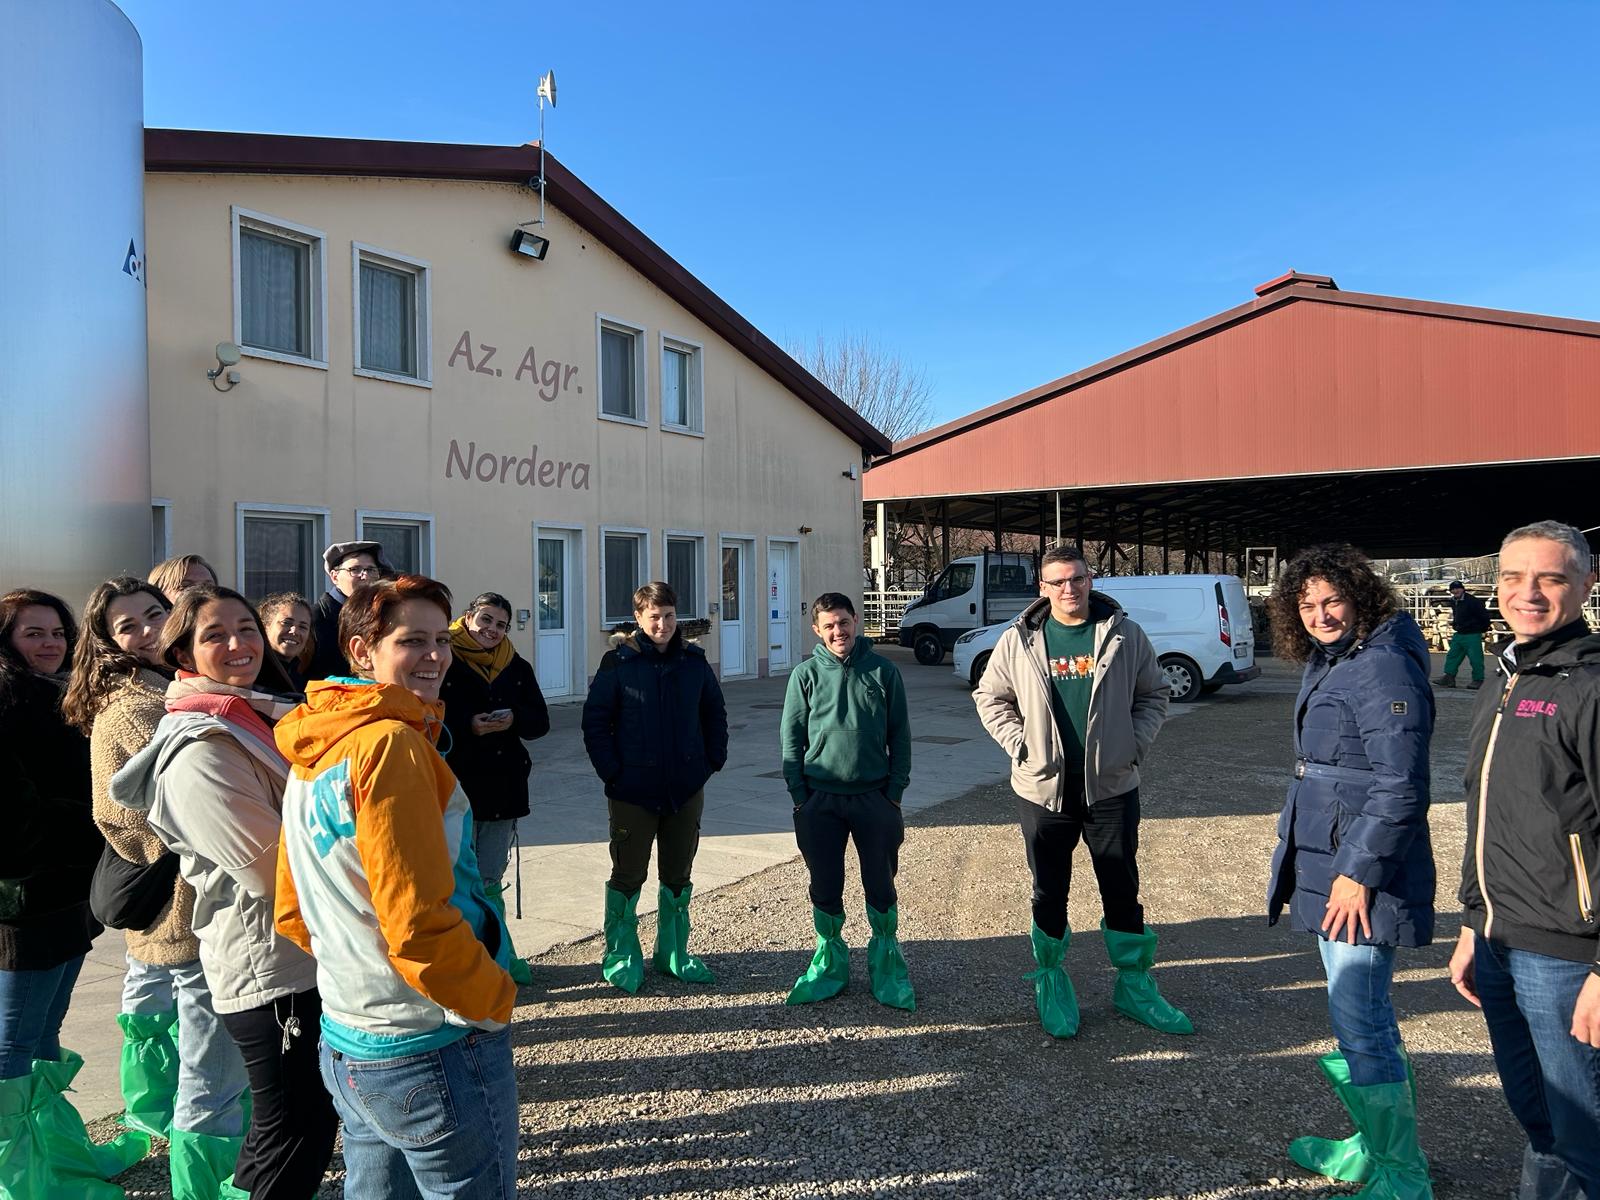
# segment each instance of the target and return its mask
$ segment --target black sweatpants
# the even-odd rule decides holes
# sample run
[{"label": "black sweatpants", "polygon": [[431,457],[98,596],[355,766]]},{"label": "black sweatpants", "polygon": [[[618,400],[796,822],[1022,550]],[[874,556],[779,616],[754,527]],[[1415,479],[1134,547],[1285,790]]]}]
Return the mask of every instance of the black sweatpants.
[{"label": "black sweatpants", "polygon": [[[302,1200],[315,1195],[330,1161],[339,1122],[319,1072],[320,996],[314,988],[243,1012],[219,1014],[220,1020],[240,1050],[251,1085],[252,1117],[235,1166],[234,1182],[254,1200]],[[299,1035],[289,1037],[285,1053],[285,1026],[291,1016],[298,1021]]]},{"label": "black sweatpants", "polygon": [[904,840],[904,823],[900,806],[890,801],[882,789],[849,795],[810,790],[807,801],[794,811],[796,839],[810,876],[810,899],[815,908],[836,916],[844,914],[845,851],[848,839],[855,842],[867,904],[883,914],[898,904],[894,881],[898,868],[898,851]]},{"label": "black sweatpants", "polygon": [[1033,881],[1032,918],[1042,932],[1059,939],[1066,929],[1073,854],[1080,840],[1087,843],[1101,896],[1107,928],[1120,932],[1143,933],[1144,925],[1143,909],[1139,902],[1137,856],[1139,812],[1138,789],[1086,807],[1082,795],[1068,801],[1059,814],[1019,797],[1018,810],[1027,859]]},{"label": "black sweatpants", "polygon": [[704,804],[703,789],[690,798],[675,812],[657,811],[622,801],[607,799],[612,869],[609,886],[630,897],[639,891],[648,875],[652,846],[657,848],[657,879],[679,896],[691,880],[692,865],[697,850]]}]

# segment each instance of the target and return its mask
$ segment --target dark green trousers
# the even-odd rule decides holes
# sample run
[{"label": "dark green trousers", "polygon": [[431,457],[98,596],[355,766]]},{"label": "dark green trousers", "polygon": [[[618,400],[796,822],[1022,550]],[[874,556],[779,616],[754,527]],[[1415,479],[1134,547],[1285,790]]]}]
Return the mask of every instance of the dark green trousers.
[{"label": "dark green trousers", "polygon": [[614,890],[630,896],[639,891],[648,876],[652,846],[658,846],[657,871],[659,881],[677,893],[691,881],[691,870],[698,844],[704,797],[703,790],[693,795],[677,812],[660,812],[608,798],[608,806],[612,871],[609,884]]},{"label": "dark green trousers", "polygon": [[1443,669],[1443,675],[1453,680],[1458,672],[1464,658],[1470,666],[1471,678],[1477,682],[1483,682],[1485,674],[1482,633],[1457,633],[1452,635]]}]

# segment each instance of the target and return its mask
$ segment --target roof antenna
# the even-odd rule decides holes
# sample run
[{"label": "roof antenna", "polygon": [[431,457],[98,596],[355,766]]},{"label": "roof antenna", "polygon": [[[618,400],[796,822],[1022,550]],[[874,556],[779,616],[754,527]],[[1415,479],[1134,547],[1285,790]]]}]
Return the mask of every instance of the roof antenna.
[{"label": "roof antenna", "polygon": [[521,227],[531,224],[537,224],[541,226],[545,225],[545,200],[546,178],[545,153],[545,103],[547,99],[551,108],[556,107],[557,97],[557,86],[553,70],[549,70],[540,78],[537,89],[539,116],[539,173],[537,184],[540,200],[539,215],[536,221],[524,223]]}]

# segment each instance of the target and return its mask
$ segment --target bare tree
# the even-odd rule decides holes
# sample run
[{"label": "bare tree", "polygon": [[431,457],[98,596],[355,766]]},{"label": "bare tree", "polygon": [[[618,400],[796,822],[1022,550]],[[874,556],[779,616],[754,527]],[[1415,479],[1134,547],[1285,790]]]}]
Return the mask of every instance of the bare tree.
[{"label": "bare tree", "polygon": [[910,365],[900,354],[889,351],[862,333],[845,333],[832,339],[819,334],[809,346],[791,339],[786,346],[788,353],[855,411],[894,443],[930,427],[932,392],[923,371]]}]

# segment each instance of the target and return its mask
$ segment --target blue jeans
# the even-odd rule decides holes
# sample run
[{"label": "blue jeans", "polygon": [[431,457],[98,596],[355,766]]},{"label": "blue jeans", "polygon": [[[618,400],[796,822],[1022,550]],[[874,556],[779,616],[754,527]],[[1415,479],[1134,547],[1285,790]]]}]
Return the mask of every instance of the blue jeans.
[{"label": "blue jeans", "polygon": [[178,1010],[177,1039],[179,1070],[174,1106],[174,1127],[207,1136],[230,1137],[244,1133],[245,1121],[242,1097],[250,1084],[241,1054],[212,1008],[210,990],[198,959],[174,966],[160,966],[143,962],[128,954],[121,1009],[124,1013],[150,1015]]},{"label": "blue jeans", "polygon": [[59,1033],[85,956],[80,955],[55,967],[39,970],[0,970],[0,1079],[26,1078],[31,1072],[33,1059],[55,1060],[60,1057]]},{"label": "blue jeans", "polygon": [[1367,1086],[1404,1081],[1407,1077],[1405,1062],[1400,1053],[1401,1039],[1389,994],[1394,965],[1394,947],[1385,945],[1353,945],[1317,937],[1327,979],[1330,1022],[1340,1049],[1348,1065],[1353,1086]]},{"label": "blue jeans", "polygon": [[332,1049],[324,1041],[320,1047],[321,1074],[342,1123],[347,1195],[365,1200],[513,1200],[517,1193],[518,1106],[508,1029],[495,1032],[475,1031],[439,1050],[388,1060],[357,1060]]},{"label": "blue jeans", "polygon": [[1600,1051],[1572,1037],[1569,1029],[1578,994],[1590,974],[1590,965],[1499,946],[1479,936],[1475,937],[1474,975],[1506,1101],[1527,1135],[1534,1154],[1559,1158],[1592,1200],[1600,1198],[1600,1055]]}]

